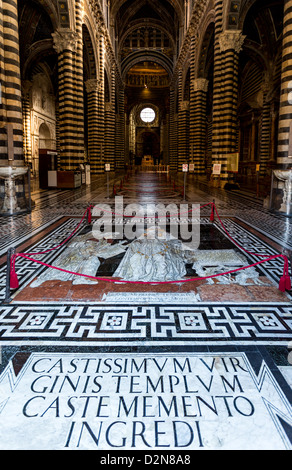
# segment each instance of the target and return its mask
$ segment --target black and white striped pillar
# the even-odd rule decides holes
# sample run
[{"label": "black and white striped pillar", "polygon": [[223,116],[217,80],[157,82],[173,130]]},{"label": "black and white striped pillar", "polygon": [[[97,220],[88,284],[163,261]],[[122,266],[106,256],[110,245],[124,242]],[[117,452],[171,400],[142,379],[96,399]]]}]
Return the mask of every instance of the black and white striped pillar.
[{"label": "black and white striped pillar", "polygon": [[238,79],[238,67],[239,53],[242,47],[245,38],[240,30],[226,30],[220,34],[218,39],[220,59],[221,77],[219,87],[214,94],[217,100],[216,119],[213,123],[213,127],[216,131],[216,151],[213,155],[213,159],[217,161],[217,163],[221,163],[221,174],[220,176],[222,187],[228,179],[227,166],[227,159],[231,154],[235,154],[238,150],[237,137],[237,125]]},{"label": "black and white striped pillar", "polygon": [[24,80],[22,83],[22,99],[23,121],[23,144],[24,160],[26,164],[31,164],[32,160],[32,154],[31,131],[31,115],[30,94],[32,86],[32,82],[28,80]]},{"label": "black and white striped pillar", "polygon": [[111,70],[110,83],[110,94],[109,99],[111,100],[105,103],[105,163],[111,164],[109,165],[112,172],[115,168],[115,100],[116,78],[116,71],[114,65]]},{"label": "black and white striped pillar", "polygon": [[99,164],[99,154],[98,150],[99,140],[98,117],[98,90],[99,84],[97,79],[90,79],[85,82],[86,91],[87,95],[87,111],[88,133],[88,156],[90,164],[90,170],[92,174],[98,173],[100,165]]},{"label": "black and white striped pillar", "polygon": [[189,101],[184,100],[179,103],[178,127],[178,160],[177,158],[178,171],[182,171],[182,165],[189,162]]},{"label": "black and white striped pillar", "polygon": [[268,98],[268,84],[264,83],[262,90],[263,90],[263,106],[260,124],[260,177],[264,177],[266,175],[267,167],[268,162],[271,156],[271,148],[272,144],[271,137],[271,102]]},{"label": "black and white striped pillar", "polygon": [[182,164],[188,163],[189,157],[189,105],[190,105],[189,101],[184,99],[183,86],[183,68],[179,66],[178,77],[178,117],[177,140],[178,144],[177,165],[177,170],[182,172]]},{"label": "black and white striped pillar", "polygon": [[58,30],[53,33],[54,47],[58,54],[58,64],[59,112],[59,130],[60,152],[60,165],[63,170],[74,170],[83,160],[82,155],[84,155],[84,134],[83,105],[81,110],[77,108],[80,103],[80,85],[77,84],[76,77],[75,59],[78,48],[78,34],[72,30]]},{"label": "black and white striped pillar", "polygon": [[177,171],[177,150],[178,152],[177,143],[177,117],[175,97],[175,90],[172,85],[170,88],[170,111],[169,134],[169,159],[170,171]]},{"label": "black and white striped pillar", "polygon": [[118,170],[124,168],[125,150],[125,126],[124,103],[124,88],[120,83],[117,91],[118,97],[118,109],[116,113],[115,132],[116,139],[115,142],[115,166]]},{"label": "black and white striped pillar", "polygon": [[105,163],[109,164],[112,172],[115,168],[115,116],[114,107],[112,102],[105,102]]},{"label": "black and white striped pillar", "polygon": [[208,87],[208,80],[202,78],[198,78],[192,81],[193,93],[193,103],[192,110],[193,108],[191,127],[192,144],[191,150],[191,154],[194,165],[194,174],[201,175],[205,174],[205,156],[207,139],[206,134],[207,129],[206,124],[206,103]]},{"label": "black and white striped pillar", "polygon": [[0,166],[6,166],[8,165],[19,166],[23,165],[24,158],[23,153],[23,125],[21,87],[18,22],[17,0],[3,0],[0,4],[0,50],[1,60],[0,79],[1,83],[0,98],[1,111],[0,138]]},{"label": "black and white striped pillar", "polygon": [[278,140],[278,147],[277,164],[284,168],[292,165],[292,0],[284,0],[284,7],[283,32],[282,72],[281,73],[281,91],[279,117]]},{"label": "black and white striped pillar", "polygon": [[214,57],[213,80],[213,108],[212,131],[212,162],[215,163],[219,162],[221,151],[221,131],[222,119],[221,115],[222,111],[221,106],[221,101],[223,92],[221,84],[222,77],[221,76],[222,72],[221,67],[221,54],[219,42],[219,38],[223,27],[223,0],[215,0],[214,5],[215,14],[214,37]]}]

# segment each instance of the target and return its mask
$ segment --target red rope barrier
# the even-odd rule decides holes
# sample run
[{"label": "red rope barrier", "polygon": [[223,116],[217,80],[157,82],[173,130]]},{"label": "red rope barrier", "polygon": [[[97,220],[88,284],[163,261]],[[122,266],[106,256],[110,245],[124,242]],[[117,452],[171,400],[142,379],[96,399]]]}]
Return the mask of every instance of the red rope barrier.
[{"label": "red rope barrier", "polygon": [[[215,277],[218,277],[222,275],[232,274],[233,273],[250,268],[279,257],[285,258],[285,255],[280,254],[271,256],[264,260],[259,261],[250,265],[238,268],[222,273],[215,274],[204,277],[199,277],[179,280],[165,281],[132,281],[119,279],[105,278],[92,276],[85,274],[73,272],[59,267],[50,265],[39,260],[34,259],[22,253],[14,254],[14,260],[18,256],[23,258],[40,264],[46,267],[49,267],[73,275],[77,275],[95,280],[118,283],[139,284],[153,285],[154,284],[165,284],[182,283],[208,279]],[[286,270],[286,262],[285,264],[284,271]],[[15,261],[13,267],[15,270]]]},{"label": "red rope barrier", "polygon": [[[95,280],[118,283],[139,284],[146,284],[150,285],[161,284],[167,284],[191,282],[195,281],[208,279],[234,273],[246,269],[253,267],[280,257],[284,259],[284,268],[282,276],[279,283],[279,289],[283,292],[291,289],[291,280],[289,274],[289,264],[287,256],[282,254],[273,255],[250,265],[238,268],[222,273],[214,274],[209,276],[169,281],[154,281],[150,282],[142,281],[136,281],[120,280],[109,278],[104,278],[87,275],[85,274],[72,272],[59,267],[50,265],[39,260],[37,260],[23,253],[16,253],[11,257],[10,270],[10,287],[13,289],[19,288],[19,284],[15,268],[15,262],[17,257],[21,257],[30,261],[38,263],[46,267],[49,267],[73,275],[77,275]],[[214,211],[215,211],[219,221],[227,235],[238,248],[251,255],[263,257],[267,255],[253,253],[240,246],[230,235],[219,216],[217,209],[214,202],[199,207],[204,207],[208,205],[212,205],[211,221],[213,213],[213,221],[214,219]],[[65,239],[62,243],[50,249],[37,253],[31,253],[31,255],[36,255],[45,254],[58,248],[65,244],[77,231],[84,219],[85,215],[89,212],[91,218],[91,210],[92,204],[85,211],[81,220],[70,236]]]}]

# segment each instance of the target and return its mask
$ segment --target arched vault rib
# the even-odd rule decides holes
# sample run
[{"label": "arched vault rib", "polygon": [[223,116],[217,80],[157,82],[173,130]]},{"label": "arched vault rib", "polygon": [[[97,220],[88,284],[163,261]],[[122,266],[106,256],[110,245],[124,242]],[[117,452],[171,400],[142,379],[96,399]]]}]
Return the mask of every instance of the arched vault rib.
[{"label": "arched vault rib", "polygon": [[162,66],[168,73],[171,81],[171,79],[173,72],[173,65],[171,60],[164,56],[160,53],[153,51],[146,50],[142,52],[136,52],[131,54],[122,62],[121,67],[122,77],[124,81],[126,75],[131,68],[135,65],[140,62],[146,61],[150,61],[155,62]]}]

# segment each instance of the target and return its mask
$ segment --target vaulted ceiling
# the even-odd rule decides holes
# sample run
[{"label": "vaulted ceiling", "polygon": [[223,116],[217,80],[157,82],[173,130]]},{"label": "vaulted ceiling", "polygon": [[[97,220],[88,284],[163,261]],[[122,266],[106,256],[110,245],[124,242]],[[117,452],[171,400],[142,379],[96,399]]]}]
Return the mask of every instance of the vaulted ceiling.
[{"label": "vaulted ceiling", "polygon": [[184,0],[140,0],[114,0],[111,4],[111,13],[112,21],[115,26],[115,32],[118,43],[118,58],[121,64],[121,68],[126,87],[125,91],[126,99],[126,112],[130,112],[133,107],[144,102],[159,106],[162,116],[166,110],[169,100],[169,89],[180,25],[184,17]]}]

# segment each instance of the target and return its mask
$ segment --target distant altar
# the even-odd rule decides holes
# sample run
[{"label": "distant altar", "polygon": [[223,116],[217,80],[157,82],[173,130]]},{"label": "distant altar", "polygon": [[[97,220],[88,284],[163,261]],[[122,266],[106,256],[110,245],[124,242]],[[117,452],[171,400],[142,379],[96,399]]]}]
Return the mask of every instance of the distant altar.
[{"label": "distant altar", "polygon": [[154,165],[153,157],[150,155],[145,155],[142,160],[142,166],[149,166]]}]

